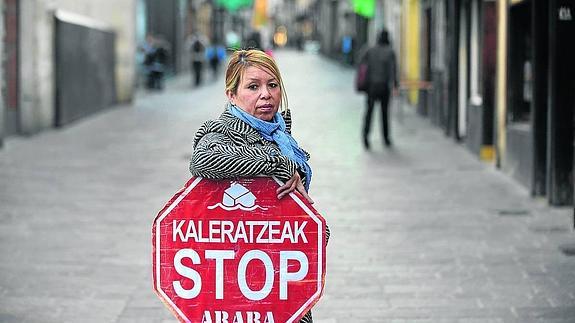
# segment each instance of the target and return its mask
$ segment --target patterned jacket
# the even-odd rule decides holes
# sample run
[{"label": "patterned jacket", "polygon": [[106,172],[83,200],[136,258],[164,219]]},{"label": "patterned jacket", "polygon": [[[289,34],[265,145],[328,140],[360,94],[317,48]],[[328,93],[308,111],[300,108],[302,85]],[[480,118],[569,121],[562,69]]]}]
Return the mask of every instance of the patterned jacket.
[{"label": "patterned jacket", "polygon": [[[304,175],[303,170],[293,161],[282,154],[278,146],[273,142],[265,140],[255,129],[226,110],[217,120],[211,120],[204,123],[195,135],[193,152],[190,163],[190,172],[195,176],[213,179],[240,177],[247,177],[260,175],[275,176],[284,182],[290,179],[296,170],[300,171],[300,175]],[[283,114],[287,132],[291,133],[291,114],[289,110]],[[306,176],[301,176],[304,182]],[[310,154],[306,152],[308,159]]]}]

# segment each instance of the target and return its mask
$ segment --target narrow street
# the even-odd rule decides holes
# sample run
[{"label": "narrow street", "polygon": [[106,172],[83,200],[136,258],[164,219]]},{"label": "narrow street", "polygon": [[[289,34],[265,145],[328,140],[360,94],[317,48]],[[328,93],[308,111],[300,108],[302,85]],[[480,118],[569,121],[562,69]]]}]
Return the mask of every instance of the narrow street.
[{"label": "narrow street", "polygon": [[[314,173],[310,193],[333,232],[327,251],[326,292],[313,311],[315,323],[383,322],[404,323],[575,322],[575,256],[564,255],[559,246],[575,242],[572,208],[550,208],[545,201],[530,198],[528,191],[491,165],[482,162],[414,112],[414,108],[397,100],[392,109],[392,149],[383,147],[378,113],[372,126],[371,151],[364,151],[360,137],[365,98],[353,90],[354,71],[316,54],[282,51],[275,53],[283,75],[294,121],[293,136],[312,156],[310,163]],[[9,138],[0,154],[0,322],[115,322],[119,323],[176,322],[152,290],[151,263],[151,224],[158,211],[189,178],[188,165],[194,133],[204,120],[217,118],[225,104],[223,75],[199,88],[191,88],[191,77],[185,75],[169,81],[163,93],[141,93],[132,106],[121,106],[62,128],[48,131],[36,136]]]}]

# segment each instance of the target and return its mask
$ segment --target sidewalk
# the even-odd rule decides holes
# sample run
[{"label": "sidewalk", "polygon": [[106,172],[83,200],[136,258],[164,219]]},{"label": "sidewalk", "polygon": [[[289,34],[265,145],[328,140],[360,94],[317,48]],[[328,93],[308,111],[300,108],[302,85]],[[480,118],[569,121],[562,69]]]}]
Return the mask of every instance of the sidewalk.
[{"label": "sidewalk", "polygon": [[[571,208],[550,208],[542,201],[531,199],[527,191],[492,166],[483,163],[407,107],[394,107],[392,129],[393,149],[384,149],[379,136],[379,115],[374,117],[372,151],[364,152],[359,135],[365,98],[353,92],[353,71],[316,55],[276,52],[293,112],[295,139],[312,154],[314,176],[310,193],[331,227],[332,235],[329,245],[325,294],[314,310],[314,323],[383,322],[462,322],[532,322],[575,323],[575,258],[564,255],[558,246],[575,241]],[[200,88],[190,88],[188,75],[169,82],[166,92],[141,95],[132,106],[119,107],[64,128],[31,137],[9,138],[0,154],[0,322],[176,322],[153,292],[151,276],[151,226],[154,216],[189,177],[187,167],[194,133],[204,120],[217,117],[225,104],[223,77]]]}]

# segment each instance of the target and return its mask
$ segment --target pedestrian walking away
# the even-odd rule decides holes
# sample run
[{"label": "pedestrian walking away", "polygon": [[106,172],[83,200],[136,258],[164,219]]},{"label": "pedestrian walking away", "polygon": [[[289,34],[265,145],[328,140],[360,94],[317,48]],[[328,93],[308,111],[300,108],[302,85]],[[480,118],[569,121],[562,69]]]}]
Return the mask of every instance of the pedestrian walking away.
[{"label": "pedestrian walking away", "polygon": [[[218,119],[205,122],[196,133],[194,141],[194,149],[190,163],[190,172],[195,176],[213,179],[244,177],[251,177],[261,175],[276,177],[285,183],[277,191],[278,200],[292,192],[297,191],[312,204],[314,202],[308,194],[312,176],[312,170],[308,162],[310,155],[300,147],[291,134],[291,111],[287,106],[287,96],[279,70],[273,58],[259,50],[238,50],[231,56],[225,75],[225,90],[228,101],[223,112]],[[312,322],[311,310],[301,319],[300,323]],[[326,244],[330,230],[326,229]]]},{"label": "pedestrian walking away", "polygon": [[203,67],[205,59],[206,43],[201,35],[193,35],[190,44],[190,53],[191,57],[193,80],[193,84],[198,87],[202,82]]},{"label": "pedestrian walking away", "polygon": [[367,64],[367,69],[366,82],[367,98],[366,105],[367,107],[364,118],[363,131],[363,144],[366,149],[370,148],[369,136],[374,106],[377,100],[381,105],[381,126],[383,139],[386,146],[391,146],[389,115],[389,103],[391,94],[397,95],[398,89],[397,67],[395,54],[391,45],[388,31],[384,29],[379,34],[376,45],[368,49],[362,56],[360,60],[360,64]]}]

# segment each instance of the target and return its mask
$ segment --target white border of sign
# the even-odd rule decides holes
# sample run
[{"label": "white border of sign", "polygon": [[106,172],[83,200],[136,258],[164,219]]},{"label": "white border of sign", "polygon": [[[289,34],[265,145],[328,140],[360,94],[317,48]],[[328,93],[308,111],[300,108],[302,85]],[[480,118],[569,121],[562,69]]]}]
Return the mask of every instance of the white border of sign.
[{"label": "white border of sign", "polygon": [[203,178],[199,177],[194,180],[194,181],[162,214],[157,220],[156,225],[155,231],[156,237],[156,278],[156,289],[161,295],[167,303],[169,303],[174,310],[187,322],[191,322],[175,304],[171,300],[165,293],[161,288],[160,279],[160,238],[160,224],[163,219],[179,204],[184,197],[188,195]]},{"label": "white border of sign", "polygon": [[[155,232],[156,238],[155,244],[156,250],[156,259],[155,263],[156,267],[156,289],[166,303],[168,303],[176,313],[188,323],[192,323],[184,314],[171,300],[161,288],[160,279],[160,227],[161,222],[198,184],[204,178],[197,177],[187,189],[183,192],[178,197],[156,220]],[[301,308],[285,323],[292,323],[297,316],[301,314],[303,310],[321,295],[323,275],[323,253],[322,255],[324,239],[322,230],[318,230],[318,281],[317,290],[307,302],[303,304]],[[296,194],[290,192],[289,196],[321,227],[321,221],[301,200]],[[275,177],[272,177],[280,186],[284,184]]]}]

